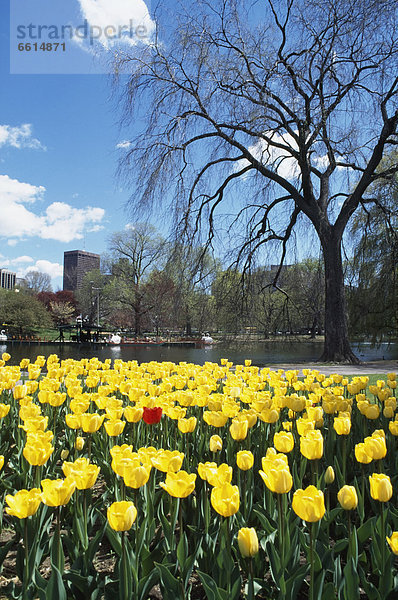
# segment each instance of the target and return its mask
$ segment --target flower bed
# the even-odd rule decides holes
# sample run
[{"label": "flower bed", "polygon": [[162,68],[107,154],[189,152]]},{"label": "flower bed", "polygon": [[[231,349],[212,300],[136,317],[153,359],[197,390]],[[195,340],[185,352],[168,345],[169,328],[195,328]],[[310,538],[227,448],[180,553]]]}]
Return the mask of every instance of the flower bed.
[{"label": "flower bed", "polygon": [[[0,451],[3,542],[0,551],[0,564],[15,558],[15,576],[4,589],[8,596],[26,598],[112,598],[145,600],[156,595],[164,599],[207,598],[214,600],[236,600],[240,598],[393,598],[398,592],[398,575],[394,565],[394,553],[398,553],[397,464],[396,376],[392,372],[372,386],[366,377],[344,378],[336,373],[328,377],[317,371],[278,371],[252,366],[249,360],[235,367],[226,359],[219,364],[158,363],[114,362],[91,359],[59,361],[56,355],[30,363],[26,358],[19,367],[7,366],[7,354],[0,363]],[[106,571],[98,567],[102,555],[110,564]]]}]

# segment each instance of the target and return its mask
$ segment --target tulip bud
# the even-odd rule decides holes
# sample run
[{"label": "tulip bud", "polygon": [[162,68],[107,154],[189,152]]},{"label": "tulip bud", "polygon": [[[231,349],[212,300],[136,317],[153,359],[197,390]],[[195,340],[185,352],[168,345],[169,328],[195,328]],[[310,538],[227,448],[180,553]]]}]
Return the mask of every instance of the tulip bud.
[{"label": "tulip bud", "polygon": [[358,499],[356,490],[354,486],[344,485],[339,491],[337,497],[338,500],[343,509],[348,510],[352,510],[356,508],[358,504]]},{"label": "tulip bud", "polygon": [[212,452],[214,452],[221,451],[222,447],[222,439],[217,435],[212,435],[210,439],[209,445],[211,453]]},{"label": "tulip bud", "polygon": [[81,451],[83,449],[85,442],[84,438],[80,436],[77,436],[75,442],[75,448],[79,451]]},{"label": "tulip bud", "polygon": [[239,549],[241,554],[244,558],[249,557],[251,558],[257,554],[259,550],[258,539],[256,532],[254,528],[250,528],[244,527],[239,530],[238,535],[238,541]]},{"label": "tulip bud", "polygon": [[394,554],[398,555],[398,532],[394,531],[389,539],[389,537],[386,537],[388,543],[391,549]]},{"label": "tulip bud", "polygon": [[334,482],[335,478],[335,475],[334,470],[332,466],[330,466],[326,469],[325,476],[325,482],[328,486],[329,485]]},{"label": "tulip bud", "polygon": [[65,449],[63,449],[61,453],[61,460],[63,460],[63,461],[67,459],[69,455],[69,450]]}]

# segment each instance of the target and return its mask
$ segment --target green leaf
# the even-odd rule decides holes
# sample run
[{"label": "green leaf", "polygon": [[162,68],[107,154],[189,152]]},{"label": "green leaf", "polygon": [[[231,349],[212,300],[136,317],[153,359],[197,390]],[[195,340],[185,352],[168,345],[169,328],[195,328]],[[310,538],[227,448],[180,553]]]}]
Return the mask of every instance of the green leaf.
[{"label": "green leaf", "polygon": [[374,516],[369,519],[358,528],[357,533],[358,540],[360,544],[362,544],[372,536],[377,518],[377,517]]},{"label": "green leaf", "polygon": [[344,585],[343,590],[344,600],[352,600],[359,599],[360,596],[359,591],[359,578],[355,562],[353,557],[349,559],[349,560],[344,568]]},{"label": "green leaf", "polygon": [[119,596],[120,600],[124,600],[132,598],[133,582],[133,575],[130,558],[126,548],[125,551],[122,555],[119,566]]},{"label": "green leaf", "polygon": [[186,533],[185,535],[185,531],[182,536],[180,538],[177,548],[177,556],[178,562],[182,571],[184,571],[184,567],[188,553],[188,543]]},{"label": "green leaf", "polygon": [[217,587],[216,583],[209,575],[198,570],[197,573],[202,583],[208,600],[230,600],[226,596],[226,592]]},{"label": "green leaf", "polygon": [[155,563],[156,568],[158,571],[162,586],[162,593],[164,600],[175,600],[180,596],[181,592],[181,584],[178,579],[175,578],[170,571],[164,564],[160,563]]},{"label": "green leaf", "polygon": [[55,600],[53,599],[62,600],[67,600],[67,596],[66,592],[60,571],[58,570],[56,566],[52,565],[52,573],[47,585],[46,590],[46,600]]},{"label": "green leaf", "polygon": [[122,552],[122,550],[120,537],[107,523],[106,528],[106,535],[113,549],[119,557],[121,556]]},{"label": "green leaf", "polygon": [[337,541],[335,545],[333,547],[333,553],[336,555],[341,553],[347,548],[348,544],[348,540],[347,539],[343,539],[338,541]]},{"label": "green leaf", "polygon": [[137,600],[147,600],[148,592],[156,583],[158,573],[155,569],[147,575],[139,580],[138,585],[138,596]]}]

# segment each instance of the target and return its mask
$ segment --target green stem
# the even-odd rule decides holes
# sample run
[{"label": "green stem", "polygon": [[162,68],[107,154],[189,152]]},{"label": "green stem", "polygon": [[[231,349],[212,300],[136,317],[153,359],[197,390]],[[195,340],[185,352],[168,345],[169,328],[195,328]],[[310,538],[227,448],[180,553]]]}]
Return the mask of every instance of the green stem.
[{"label": "green stem", "polygon": [[254,600],[254,585],[253,564],[253,560],[251,556],[249,559],[249,567],[248,588],[248,600]]},{"label": "green stem", "polygon": [[310,539],[310,581],[309,598],[310,600],[314,600],[314,533],[313,531],[315,523],[311,523],[309,527]]},{"label": "green stem", "polygon": [[280,538],[279,542],[281,562],[282,566],[282,570],[284,571],[285,562],[284,541],[284,526],[283,511],[282,498],[282,494],[277,494],[278,508],[279,533]]},{"label": "green stem", "polygon": [[30,577],[29,568],[29,558],[28,535],[28,526],[27,517],[24,520],[24,545],[25,555],[24,572],[22,590],[22,597],[25,598],[26,590],[27,590]]},{"label": "green stem", "polygon": [[381,565],[380,578],[379,589],[383,589],[383,579],[385,576],[385,557],[386,535],[386,527],[385,516],[384,503],[380,501],[381,513],[381,549],[380,547],[381,553]]}]

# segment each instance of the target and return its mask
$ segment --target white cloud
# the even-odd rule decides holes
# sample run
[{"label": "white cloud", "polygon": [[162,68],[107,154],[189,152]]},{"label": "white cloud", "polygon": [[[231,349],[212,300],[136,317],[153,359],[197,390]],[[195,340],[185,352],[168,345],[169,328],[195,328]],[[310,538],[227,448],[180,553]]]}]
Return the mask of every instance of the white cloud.
[{"label": "white cloud", "polygon": [[32,124],[23,124],[18,127],[14,127],[7,125],[0,125],[0,146],[8,145],[18,149],[24,148],[39,149],[46,150],[46,149],[37,138],[32,137]]},{"label": "white cloud", "polygon": [[22,256],[9,260],[10,264],[15,265],[22,264],[33,263],[34,261],[34,259],[32,257],[28,256],[24,255],[26,256]]},{"label": "white cloud", "polygon": [[73,240],[83,238],[85,232],[97,231],[102,228],[101,222],[105,214],[104,209],[97,207],[76,208],[63,202],[53,202],[40,214],[35,213],[31,207],[37,200],[42,199],[45,190],[44,186],[36,186],[13,179],[5,175],[0,175],[0,206],[2,221],[2,227],[0,233],[0,237],[8,237],[8,245],[15,245],[17,240],[34,236],[43,239],[52,239],[67,243]]},{"label": "white cloud", "polygon": [[[298,163],[291,153],[299,150],[296,142],[292,135],[287,133],[280,135],[269,132],[264,132],[276,146],[269,144],[264,138],[259,138],[257,142],[248,148],[253,156],[263,164],[267,166],[281,176],[288,180],[297,179],[300,175],[300,171]],[[319,169],[326,169],[329,164],[329,160],[327,154],[320,155],[312,153],[312,163]],[[237,164],[235,170],[239,170],[247,165],[249,161],[243,160]],[[284,146],[284,148],[277,147],[280,145]]]},{"label": "white cloud", "polygon": [[62,277],[63,273],[63,266],[58,263],[53,263],[47,260],[37,260],[35,264],[25,269],[24,275],[29,272],[36,271],[43,273],[48,274],[51,278]]},{"label": "white cloud", "polygon": [[101,43],[106,49],[121,42],[124,42],[134,46],[138,41],[145,41],[149,39],[155,30],[155,25],[150,16],[147,6],[143,0],[78,0],[83,17],[87,20],[92,29],[94,39]]},{"label": "white cloud", "polygon": [[129,149],[131,146],[132,145],[130,141],[126,140],[124,140],[120,142],[116,145],[116,148],[121,149]]}]

